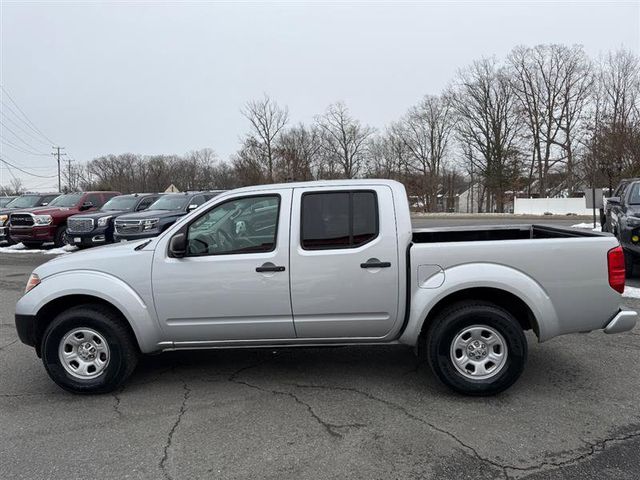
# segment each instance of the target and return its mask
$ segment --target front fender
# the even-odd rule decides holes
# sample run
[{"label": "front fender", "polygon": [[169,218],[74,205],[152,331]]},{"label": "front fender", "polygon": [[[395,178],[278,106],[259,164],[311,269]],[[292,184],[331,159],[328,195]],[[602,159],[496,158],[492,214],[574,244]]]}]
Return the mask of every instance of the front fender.
[{"label": "front fender", "polygon": [[416,346],[424,322],[430,312],[436,304],[450,295],[463,290],[475,288],[492,288],[508,292],[520,298],[529,308],[533,314],[538,328],[538,335],[540,343],[557,335],[559,331],[558,317],[550,298],[540,284],[524,273],[514,268],[499,264],[487,263],[470,263],[451,267],[445,270],[444,281],[438,288],[417,288],[417,278],[412,278],[412,285],[411,314],[405,330],[400,338],[400,342]]},{"label": "front fender", "polygon": [[81,272],[76,270],[58,273],[44,278],[39,285],[20,298],[16,306],[16,315],[37,315],[40,310],[53,300],[72,295],[84,295],[96,297],[109,303],[119,310],[124,316],[132,328],[141,351],[147,353],[158,350],[158,344],[162,338],[153,311],[143,300],[127,283],[116,277],[102,272],[86,270]]}]

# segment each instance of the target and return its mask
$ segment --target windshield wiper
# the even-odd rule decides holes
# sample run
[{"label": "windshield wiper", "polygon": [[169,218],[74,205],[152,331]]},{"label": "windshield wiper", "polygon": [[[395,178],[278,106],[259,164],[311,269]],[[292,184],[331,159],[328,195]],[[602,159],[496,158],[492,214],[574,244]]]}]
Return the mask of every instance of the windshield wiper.
[{"label": "windshield wiper", "polygon": [[153,239],[149,239],[148,241],[142,243],[133,249],[137,251],[142,249],[152,242]]}]

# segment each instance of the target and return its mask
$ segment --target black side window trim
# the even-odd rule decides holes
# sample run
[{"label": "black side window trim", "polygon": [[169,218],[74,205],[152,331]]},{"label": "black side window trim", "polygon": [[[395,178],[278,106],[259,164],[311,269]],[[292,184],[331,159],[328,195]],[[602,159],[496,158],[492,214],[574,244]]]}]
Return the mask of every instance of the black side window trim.
[{"label": "black side window trim", "polygon": [[[373,241],[380,236],[379,207],[377,192],[375,190],[361,189],[356,190],[330,190],[324,191],[320,190],[316,191],[304,192],[301,197],[300,208],[300,219],[299,242],[302,249],[307,251],[328,250],[341,250],[359,248]],[[335,194],[338,193],[349,193],[349,204],[348,208],[349,214],[349,246],[326,246],[306,247],[303,245],[304,205],[304,197],[308,195],[329,194]],[[353,226],[354,222],[353,211],[353,197],[355,193],[373,193],[375,214],[375,235],[365,242],[353,245]]]},{"label": "black side window trim", "polygon": [[184,234],[188,243],[188,232],[191,225],[205,215],[207,215],[210,211],[227,203],[249,198],[272,197],[276,197],[278,200],[278,208],[276,214],[276,226],[274,236],[273,249],[256,252],[232,252],[212,253],[190,254],[187,252],[184,258],[189,257],[217,256],[236,255],[259,254],[269,253],[275,251],[277,248],[280,223],[280,215],[282,203],[282,196],[278,193],[266,193],[264,194],[249,195],[238,197],[233,197],[215,205],[203,212],[175,233],[184,233]]}]

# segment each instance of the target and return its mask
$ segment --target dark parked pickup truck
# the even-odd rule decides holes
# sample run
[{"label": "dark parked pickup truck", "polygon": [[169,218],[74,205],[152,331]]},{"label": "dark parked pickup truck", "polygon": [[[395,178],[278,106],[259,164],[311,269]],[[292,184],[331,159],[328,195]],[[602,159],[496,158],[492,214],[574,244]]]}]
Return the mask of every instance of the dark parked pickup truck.
[{"label": "dark parked pickup truck", "polygon": [[128,241],[155,237],[173,224],[176,220],[199,207],[207,201],[216,196],[223,191],[212,191],[208,192],[189,192],[164,195],[143,212],[135,213],[121,216],[115,220],[115,230],[114,237],[115,241]]},{"label": "dark parked pickup truck", "polygon": [[0,209],[0,242],[4,242],[13,243],[9,235],[9,229],[8,224],[9,214],[18,209],[22,211],[30,209],[39,208],[47,205],[53,200],[61,194],[57,193],[37,193],[35,194],[25,194],[19,197],[15,198],[10,202]]},{"label": "dark parked pickup truck", "polygon": [[118,192],[94,191],[96,192],[78,192],[61,195],[56,198],[45,207],[41,208],[12,212],[9,217],[9,229],[11,238],[17,242],[21,242],[28,248],[36,248],[47,242],[54,242],[55,246],[60,247],[67,243],[66,231],[68,218],[82,211],[94,211],[101,207],[111,198],[121,194]]},{"label": "dark parked pickup truck", "polygon": [[116,196],[107,201],[99,211],[74,215],[67,220],[67,235],[69,243],[80,248],[113,243],[114,223],[115,219],[122,215],[145,210],[160,198],[161,194],[153,194],[145,193]]},{"label": "dark parked pickup truck", "polygon": [[613,196],[606,199],[605,210],[605,219],[602,230],[615,234],[624,250],[627,276],[632,276],[634,267],[640,260],[640,179],[624,179],[616,189]]}]

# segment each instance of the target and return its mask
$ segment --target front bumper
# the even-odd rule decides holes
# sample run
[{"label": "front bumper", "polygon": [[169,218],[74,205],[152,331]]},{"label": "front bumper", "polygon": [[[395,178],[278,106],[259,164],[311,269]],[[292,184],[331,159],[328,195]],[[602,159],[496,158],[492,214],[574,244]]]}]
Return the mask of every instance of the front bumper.
[{"label": "front bumper", "polygon": [[625,332],[631,330],[635,327],[638,315],[637,311],[627,310],[621,310],[607,324],[604,328],[604,332],[608,334],[613,334]]},{"label": "front bumper", "polygon": [[55,231],[57,227],[52,225],[43,225],[41,226],[15,227],[11,225],[10,229],[10,235],[13,240],[17,242],[26,241],[40,241],[44,242],[53,241],[55,236]]},{"label": "front bumper", "polygon": [[36,317],[33,315],[15,314],[15,315],[15,323],[18,336],[21,342],[29,346],[35,347],[36,329]]},{"label": "front bumper", "polygon": [[3,227],[0,227],[0,242],[5,241],[9,239],[9,227],[5,226],[1,226]]},{"label": "front bumper", "polygon": [[155,230],[157,231],[140,232],[142,233],[122,234],[114,233],[113,237],[115,242],[126,241],[132,241],[142,239],[153,238],[158,236],[162,232]]},{"label": "front bumper", "polygon": [[113,242],[113,235],[109,228],[100,227],[88,232],[79,233],[71,231],[67,229],[67,236],[70,244],[78,246],[93,246],[102,245]]}]

